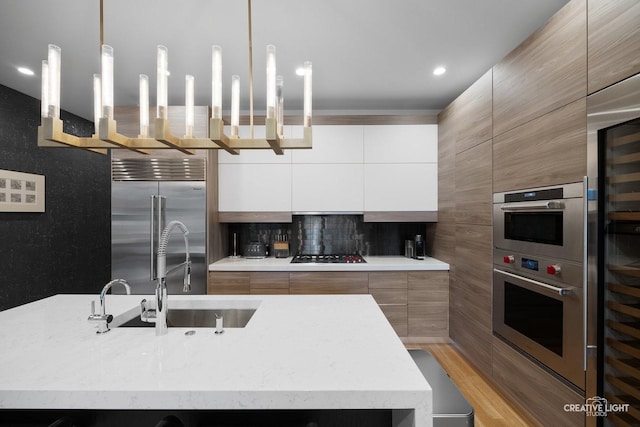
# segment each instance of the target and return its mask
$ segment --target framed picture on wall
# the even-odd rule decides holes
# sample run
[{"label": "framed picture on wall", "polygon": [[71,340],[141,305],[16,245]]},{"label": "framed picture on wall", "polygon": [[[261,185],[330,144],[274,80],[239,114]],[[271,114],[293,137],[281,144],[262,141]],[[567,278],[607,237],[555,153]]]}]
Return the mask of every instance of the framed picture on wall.
[{"label": "framed picture on wall", "polygon": [[31,174],[0,169],[0,212],[45,212],[45,177],[42,175]]}]

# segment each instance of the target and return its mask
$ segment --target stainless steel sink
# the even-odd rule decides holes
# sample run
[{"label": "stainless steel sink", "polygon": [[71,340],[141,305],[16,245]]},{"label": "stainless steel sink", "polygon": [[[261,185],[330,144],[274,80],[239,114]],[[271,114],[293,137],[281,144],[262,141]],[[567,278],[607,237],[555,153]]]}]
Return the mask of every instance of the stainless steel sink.
[{"label": "stainless steel sink", "polygon": [[[216,328],[216,314],[223,316],[223,328],[244,328],[255,313],[256,309],[204,309],[182,308],[170,308],[167,315],[167,327],[189,327]],[[138,314],[136,317],[118,326],[121,327],[155,327],[154,323],[142,322]]]}]

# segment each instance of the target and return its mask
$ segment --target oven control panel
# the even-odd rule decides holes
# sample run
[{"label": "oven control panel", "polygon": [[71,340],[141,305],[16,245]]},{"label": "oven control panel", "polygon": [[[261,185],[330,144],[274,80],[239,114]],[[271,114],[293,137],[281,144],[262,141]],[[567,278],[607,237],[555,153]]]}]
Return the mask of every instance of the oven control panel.
[{"label": "oven control panel", "polygon": [[497,268],[538,278],[539,280],[549,279],[577,286],[582,286],[583,282],[583,272],[582,265],[568,260],[560,260],[548,257],[534,256],[526,255],[511,251],[494,248],[494,264]]},{"label": "oven control panel", "polygon": [[521,267],[526,269],[535,271],[539,271],[539,267],[540,263],[538,260],[522,257],[521,260]]}]

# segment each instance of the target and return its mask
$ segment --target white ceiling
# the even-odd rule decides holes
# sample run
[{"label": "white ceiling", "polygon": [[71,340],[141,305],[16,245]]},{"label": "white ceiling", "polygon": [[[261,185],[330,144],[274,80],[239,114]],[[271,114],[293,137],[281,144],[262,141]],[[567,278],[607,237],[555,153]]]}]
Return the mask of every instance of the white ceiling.
[{"label": "white ceiling", "polygon": [[[313,107],[315,113],[431,113],[439,111],[529,35],[544,24],[567,0],[256,0],[252,2],[254,85],[256,113],[264,109],[265,45],[276,44],[278,73],[284,76],[286,114],[301,114],[302,80],[294,70],[306,60],[313,61]],[[144,73],[150,76],[151,106],[155,103],[156,45],[163,44],[169,48],[169,104],[184,104],[184,74],[195,75],[196,105],[210,105],[211,44],[220,44],[223,49],[224,110],[229,110],[231,74],[240,74],[243,95],[242,110],[248,110],[248,39],[247,2],[239,0],[104,0],[104,40],[115,50],[115,105],[138,105],[138,75]],[[46,58],[48,43],[62,47],[62,108],[92,120],[92,75],[99,72],[99,0],[0,0],[0,84],[40,99],[40,61]],[[15,70],[18,66],[30,67],[37,73],[28,78]],[[441,64],[449,70],[442,76],[434,76],[431,71]]]}]

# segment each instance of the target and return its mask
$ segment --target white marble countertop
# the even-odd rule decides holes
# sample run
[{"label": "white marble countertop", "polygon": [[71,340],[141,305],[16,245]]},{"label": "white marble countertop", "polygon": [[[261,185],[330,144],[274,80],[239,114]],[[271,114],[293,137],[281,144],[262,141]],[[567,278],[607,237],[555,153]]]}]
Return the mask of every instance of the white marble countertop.
[{"label": "white marble countertop", "polygon": [[[96,335],[94,325],[87,321],[91,300],[97,300],[97,295],[59,295],[0,312],[0,408],[27,409],[359,409],[393,409],[394,426],[431,426],[431,389],[372,297],[368,295],[258,296],[169,295],[169,307],[196,306],[215,308],[258,308],[245,328],[226,328],[224,334],[216,335],[211,328],[169,328],[168,335],[156,337],[153,328],[117,328],[138,313],[142,295],[109,295],[106,299],[107,312],[114,315],[111,332]],[[196,330],[195,336],[184,335],[188,329]]]},{"label": "white marble countertop", "polygon": [[227,257],[209,265],[209,271],[286,271],[290,272],[301,271],[404,271],[449,270],[449,264],[427,256],[423,261],[402,256],[365,256],[366,263],[359,263],[355,264],[349,263],[309,263],[291,264],[292,257],[284,258],[269,257],[261,259],[233,258]]}]

